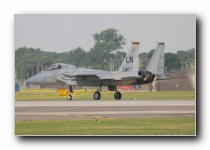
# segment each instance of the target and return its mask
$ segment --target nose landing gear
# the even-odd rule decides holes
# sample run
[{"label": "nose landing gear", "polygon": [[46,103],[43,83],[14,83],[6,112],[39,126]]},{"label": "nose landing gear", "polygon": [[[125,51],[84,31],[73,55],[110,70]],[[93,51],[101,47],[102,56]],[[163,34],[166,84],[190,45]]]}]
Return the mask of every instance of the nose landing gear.
[{"label": "nose landing gear", "polygon": [[67,100],[72,100],[72,96],[70,94],[68,95],[67,96]]},{"label": "nose landing gear", "polygon": [[[69,93],[73,93],[73,89],[72,86],[69,85],[68,87],[69,91]],[[70,94],[68,95],[67,96],[67,100],[72,100],[72,96]]]}]

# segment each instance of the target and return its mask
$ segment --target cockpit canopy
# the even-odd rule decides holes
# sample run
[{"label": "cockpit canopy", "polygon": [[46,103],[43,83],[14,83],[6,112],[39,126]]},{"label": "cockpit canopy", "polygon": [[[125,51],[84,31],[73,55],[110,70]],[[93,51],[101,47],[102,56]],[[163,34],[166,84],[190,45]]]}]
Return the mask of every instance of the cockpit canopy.
[{"label": "cockpit canopy", "polygon": [[47,69],[47,71],[56,70],[66,68],[76,68],[76,66],[68,64],[61,63],[58,63],[54,64]]}]

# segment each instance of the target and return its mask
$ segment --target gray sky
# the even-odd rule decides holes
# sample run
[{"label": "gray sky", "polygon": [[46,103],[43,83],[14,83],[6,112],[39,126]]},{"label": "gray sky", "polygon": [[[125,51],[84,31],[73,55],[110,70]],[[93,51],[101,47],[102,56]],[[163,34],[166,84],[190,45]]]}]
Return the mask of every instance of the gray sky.
[{"label": "gray sky", "polygon": [[15,31],[14,40],[14,48],[16,49],[24,46],[28,47],[39,48],[44,51],[61,52],[68,51],[76,48],[80,46],[88,52],[94,45],[94,41],[92,35],[96,33],[99,33],[104,30],[110,28],[114,28],[119,30],[119,33],[123,35],[127,41],[127,45],[123,47],[125,51],[131,47],[130,41],[140,41],[140,52],[147,52],[152,49],[156,48],[156,42],[166,42],[166,47],[165,52],[174,52],[174,53],[178,50],[186,50],[196,47],[196,17],[194,14],[186,15],[116,15],[30,15],[16,14],[15,17],[14,27]]}]

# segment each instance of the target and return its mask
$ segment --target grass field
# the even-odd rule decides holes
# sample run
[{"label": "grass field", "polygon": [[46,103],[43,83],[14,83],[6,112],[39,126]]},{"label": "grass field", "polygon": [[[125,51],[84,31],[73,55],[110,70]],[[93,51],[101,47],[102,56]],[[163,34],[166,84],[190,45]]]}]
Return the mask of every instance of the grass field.
[{"label": "grass field", "polygon": [[140,119],[111,119],[89,120],[75,120],[53,121],[16,121],[15,128],[15,134],[18,135],[141,135],[139,136],[148,135],[186,135],[195,136],[195,118],[142,118]]},{"label": "grass field", "polygon": [[[151,92],[147,91],[133,92],[125,91],[127,92],[121,92],[122,94],[122,100],[170,100],[195,100],[195,91],[165,91]],[[66,96],[59,96],[59,92],[55,89],[29,89],[25,90],[21,90],[19,93],[15,93],[15,100],[66,100]],[[72,94],[73,100],[93,100],[93,94],[96,90],[87,90],[89,91],[81,90],[74,90],[74,93]],[[114,92],[111,92],[105,90],[101,92],[101,100],[114,100]]]}]

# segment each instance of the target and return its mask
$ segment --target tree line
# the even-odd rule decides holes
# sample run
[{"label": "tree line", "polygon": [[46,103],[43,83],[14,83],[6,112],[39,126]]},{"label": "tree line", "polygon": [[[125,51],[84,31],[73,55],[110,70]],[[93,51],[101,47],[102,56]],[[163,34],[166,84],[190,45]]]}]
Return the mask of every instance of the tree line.
[{"label": "tree line", "polygon": [[[95,43],[93,48],[88,51],[86,51],[80,47],[74,49],[67,52],[58,53],[54,52],[47,52],[40,49],[22,47],[15,50],[15,72],[17,80],[23,80],[28,78],[46,69],[50,66],[55,63],[65,63],[75,65],[79,67],[91,68],[96,69],[111,71],[116,71],[121,64],[126,54],[126,53],[120,51],[126,43],[126,40],[122,34],[118,33],[119,31],[116,29],[111,28],[95,34],[94,33],[93,38]],[[177,54],[173,53],[165,53],[165,64],[167,71],[187,68],[194,67],[195,63],[195,48],[187,50],[181,50],[177,51]],[[139,63],[140,69],[145,69],[154,51],[154,49],[148,52],[140,53],[139,57],[140,61]]]}]

